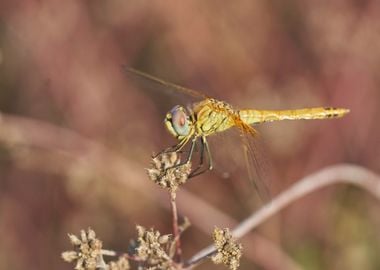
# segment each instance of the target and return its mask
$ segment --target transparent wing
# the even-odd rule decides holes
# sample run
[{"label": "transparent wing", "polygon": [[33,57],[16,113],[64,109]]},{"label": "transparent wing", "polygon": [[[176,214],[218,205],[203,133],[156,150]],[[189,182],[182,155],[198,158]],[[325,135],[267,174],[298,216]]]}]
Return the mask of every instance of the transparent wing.
[{"label": "transparent wing", "polygon": [[259,141],[259,136],[255,130],[249,125],[243,127],[239,127],[241,134],[241,146],[243,151],[245,164],[247,172],[248,177],[250,182],[254,187],[257,191],[261,199],[265,202],[270,201],[271,197],[269,186],[271,185],[271,178],[270,170],[269,161],[264,154],[264,150],[262,146],[262,142]]},{"label": "transparent wing", "polygon": [[[256,199],[251,195],[257,194],[261,202],[267,202],[271,200],[270,190],[271,182],[270,163],[268,159],[265,155],[264,146],[259,135],[250,133],[255,129],[248,127],[253,130],[247,132],[246,127],[240,127],[238,126],[209,137],[208,141],[210,145],[211,155],[214,162],[214,172],[218,177],[230,179],[239,190],[239,196],[246,199]],[[253,200],[252,203],[257,203],[257,201]]]},{"label": "transparent wing", "polygon": [[269,201],[271,197],[268,186],[270,179],[269,161],[264,157],[264,152],[262,147],[258,140],[258,134],[256,130],[250,125],[245,123],[239,116],[233,113],[230,113],[230,117],[233,122],[235,127],[237,127],[240,132],[240,136],[241,140],[236,144],[240,143],[243,151],[244,163],[246,168],[247,176],[250,182],[254,187],[257,190],[258,194],[263,201]]},{"label": "transparent wing", "polygon": [[208,98],[207,96],[199,91],[193,90],[195,89],[188,88],[172,83],[162,79],[139,70],[129,67],[123,67],[126,72],[129,78],[133,77],[132,79],[137,81],[142,84],[144,88],[149,88],[149,83],[153,83],[150,88],[155,89],[153,90],[160,93],[160,94],[164,93],[169,96],[173,98],[173,97],[177,97],[182,103],[202,100]]}]

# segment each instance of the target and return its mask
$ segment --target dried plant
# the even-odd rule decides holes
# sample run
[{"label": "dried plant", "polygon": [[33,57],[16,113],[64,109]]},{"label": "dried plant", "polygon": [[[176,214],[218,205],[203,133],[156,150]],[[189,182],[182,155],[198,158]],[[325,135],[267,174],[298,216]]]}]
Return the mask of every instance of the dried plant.
[{"label": "dried plant", "polygon": [[161,187],[168,189],[171,194],[175,194],[175,193],[180,185],[185,184],[191,171],[191,163],[186,163],[182,164],[177,153],[175,151],[170,153],[164,153],[157,156],[152,159],[152,164],[153,168],[148,169],[148,174],[150,179]]},{"label": "dried plant", "polygon": [[[205,260],[210,258],[214,264],[223,264],[231,270],[238,269],[242,253],[242,245],[234,241],[241,237],[292,202],[309,193],[317,190],[325,186],[341,182],[354,184],[372,193],[376,198],[380,199],[380,177],[360,167],[348,165],[333,166],[301,180],[293,186],[273,199],[270,204],[251,214],[248,218],[244,220],[232,231],[227,228],[223,229],[215,228],[213,235],[214,245],[200,251],[189,259],[183,260],[180,239],[182,234],[190,225],[189,220],[185,218],[183,223],[179,225],[176,203],[176,193],[182,184],[187,182],[192,166],[188,163],[181,164],[178,153],[165,153],[154,158],[152,162],[153,168],[147,170],[151,180],[168,191],[172,210],[173,231],[169,234],[162,233],[152,228],[147,229],[140,225],[136,226],[137,236],[134,240],[133,251],[123,253],[102,249],[102,243],[96,236],[92,229],[82,230],[79,237],[69,233],[69,239],[75,250],[63,252],[62,257],[65,261],[74,263],[74,269],[83,270],[101,269],[106,270],[125,270],[129,269],[148,270],[169,270],[192,269]],[[117,259],[106,262],[102,257],[109,256],[117,257]]]},{"label": "dried plant", "polygon": [[228,228],[225,229],[215,228],[213,235],[214,240],[214,244],[217,249],[217,253],[212,256],[212,261],[217,264],[223,263],[225,265],[229,267],[229,269],[234,270],[238,269],[242,252],[242,245],[236,243],[231,234]]},{"label": "dried plant", "polygon": [[[189,269],[194,267],[200,260],[194,263],[185,262],[182,258],[182,253],[180,241],[181,234],[190,226],[190,221],[185,217],[183,223],[179,225],[176,201],[176,193],[180,186],[185,184],[191,172],[191,162],[181,163],[180,156],[175,152],[160,154],[152,159],[152,168],[147,169],[149,178],[155,183],[169,192],[172,214],[173,234],[164,234],[152,228],[148,229],[139,225],[136,226],[137,234],[137,238],[130,242],[134,243],[132,253],[120,253],[113,251],[102,249],[102,242],[96,238],[95,232],[92,229],[82,230],[79,237],[69,233],[70,242],[74,247],[74,251],[66,251],[62,253],[62,258],[68,262],[75,263],[74,269],[79,270],[93,270],[97,269],[116,270],[124,270],[131,269],[130,261],[135,262],[138,270],[170,270]],[[235,243],[228,229],[220,229],[216,228],[213,236],[215,244],[215,254],[207,254],[203,259],[209,258],[216,264],[223,263],[230,269],[234,270],[238,268],[242,249],[241,245]],[[106,263],[102,256],[118,256],[117,260]]]},{"label": "dried plant", "polygon": [[78,270],[82,270],[86,269],[91,270],[104,267],[105,264],[102,255],[102,242],[96,238],[96,233],[90,228],[86,230],[81,230],[80,237],[75,236],[77,235],[70,234],[68,235],[71,243],[74,247],[74,250],[70,251],[66,251],[62,253],[62,257],[65,261],[70,262],[76,262],[74,269]]}]

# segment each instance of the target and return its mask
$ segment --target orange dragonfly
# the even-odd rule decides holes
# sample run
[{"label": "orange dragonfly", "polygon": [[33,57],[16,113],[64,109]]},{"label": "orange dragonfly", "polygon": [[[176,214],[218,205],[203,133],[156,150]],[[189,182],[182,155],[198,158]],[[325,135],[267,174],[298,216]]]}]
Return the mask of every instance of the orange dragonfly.
[{"label": "orange dragonfly", "polygon": [[[249,138],[256,136],[257,131],[251,126],[267,122],[286,120],[291,120],[328,119],[341,117],[348,113],[349,109],[342,108],[328,107],[307,108],[291,110],[266,110],[244,109],[235,109],[228,103],[207,96],[195,90],[177,85],[163,80],[154,76],[132,68],[127,68],[128,71],[136,75],[180,92],[197,98],[202,100],[185,107],[180,105],[175,106],[166,114],[165,121],[165,125],[167,129],[179,142],[175,145],[166,149],[161,152],[179,152],[190,142],[190,148],[189,153],[185,163],[189,162],[192,158],[195,146],[199,141],[200,145],[200,162],[197,168],[191,172],[190,178],[213,169],[213,164],[212,157],[208,142],[207,137],[227,130],[233,127],[237,127],[241,133],[242,137],[246,163],[249,178],[257,190],[260,196],[268,196],[266,184],[261,182],[258,160],[255,155],[255,150],[251,144]],[[204,154],[206,154],[208,165],[204,167]]]}]

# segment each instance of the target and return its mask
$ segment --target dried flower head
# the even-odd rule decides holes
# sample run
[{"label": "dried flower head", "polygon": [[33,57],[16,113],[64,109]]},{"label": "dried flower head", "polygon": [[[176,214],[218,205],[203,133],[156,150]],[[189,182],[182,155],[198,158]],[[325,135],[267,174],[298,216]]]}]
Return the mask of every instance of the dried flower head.
[{"label": "dried flower head", "polygon": [[144,269],[154,270],[158,269],[163,270],[170,270],[177,269],[175,264],[172,259],[168,254],[167,250],[171,244],[171,238],[167,235],[161,235],[160,232],[156,231],[152,229],[147,230],[141,226],[136,226],[137,231],[138,233],[137,246],[135,250],[138,258],[145,262],[146,266]]},{"label": "dried flower head", "polygon": [[122,256],[115,262],[110,262],[108,265],[108,270],[126,270],[130,269],[130,265],[128,259],[126,257]]},{"label": "dried flower head", "polygon": [[105,264],[101,253],[102,243],[100,240],[96,238],[96,233],[90,228],[86,231],[81,229],[80,238],[75,235],[71,234],[68,235],[71,243],[74,247],[75,250],[71,251],[67,251],[62,253],[62,257],[65,261],[70,262],[76,261],[75,270],[94,270],[98,267],[106,265]]},{"label": "dried flower head", "polygon": [[163,153],[152,159],[152,168],[148,169],[148,174],[151,180],[160,186],[167,189],[172,193],[176,191],[180,185],[185,183],[191,171],[191,164],[190,162],[182,164],[179,155],[175,152],[171,152],[169,153]]},{"label": "dried flower head", "polygon": [[216,264],[222,263],[227,266],[232,270],[236,270],[239,267],[240,259],[242,255],[242,245],[236,243],[231,234],[228,228],[223,229],[215,228],[213,235],[214,240],[214,244],[218,252],[212,257],[212,261]]}]

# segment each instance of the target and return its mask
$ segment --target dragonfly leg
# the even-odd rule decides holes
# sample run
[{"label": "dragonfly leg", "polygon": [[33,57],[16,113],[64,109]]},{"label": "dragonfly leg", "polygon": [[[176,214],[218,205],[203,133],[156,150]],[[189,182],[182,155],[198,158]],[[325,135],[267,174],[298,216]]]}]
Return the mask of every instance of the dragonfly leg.
[{"label": "dragonfly leg", "polygon": [[[189,178],[197,176],[206,172],[213,168],[213,164],[211,155],[208,143],[205,137],[201,137],[200,144],[201,147],[200,152],[200,162],[197,167],[189,174]],[[166,169],[172,169],[181,166],[190,162],[194,153],[195,146],[198,142],[199,137],[194,137],[191,142],[191,145],[186,160]],[[163,150],[155,156],[161,155],[160,154],[176,152],[178,153],[182,152],[182,148],[186,145],[186,143],[190,140],[186,139],[175,145]],[[206,167],[204,162],[205,158],[205,155],[207,155],[208,164]]]},{"label": "dragonfly leg", "polygon": [[205,138],[201,138],[205,141],[203,143],[205,144],[206,152],[208,157],[209,163],[208,170],[212,170],[213,168],[213,162],[212,157],[208,143],[206,139]]},{"label": "dragonfly leg", "polygon": [[189,178],[193,177],[199,174],[197,172],[202,168],[204,164],[203,165],[204,161],[204,151],[205,145],[202,140],[200,144],[201,147],[200,150],[200,161],[197,167],[193,170],[192,171],[189,175]]},{"label": "dragonfly leg", "polygon": [[190,162],[194,152],[195,146],[197,142],[198,138],[196,137],[192,140],[190,148],[189,153],[185,161],[184,162],[180,162],[180,164],[173,166],[175,167],[183,165],[189,162]]},{"label": "dragonfly leg", "polygon": [[[210,170],[212,170],[213,166],[212,158],[209,147],[208,143],[205,137],[202,137],[201,142],[200,162],[197,168],[192,171],[189,176],[189,178],[191,178],[197,176],[206,172]],[[204,160],[205,154],[207,154],[208,165],[209,166],[205,167]],[[202,168],[203,166],[203,170]]]},{"label": "dragonfly leg", "polygon": [[167,153],[178,152],[179,147],[180,149],[180,144],[182,143],[178,143],[178,144],[171,146],[161,151],[154,156],[155,157],[156,157],[162,154]]},{"label": "dragonfly leg", "polygon": [[[207,171],[211,170],[213,166],[212,159],[208,143],[205,137],[202,137],[200,141],[200,162],[197,167],[196,169],[192,170],[193,171],[189,174],[189,178],[191,178],[197,176],[206,172]],[[194,137],[191,142],[191,145],[186,158],[185,161],[179,163],[167,169],[172,169],[181,166],[190,162],[194,153],[195,147],[198,142],[199,137]],[[183,140],[183,141],[160,152],[159,154],[175,152],[179,153],[188,141],[189,140]],[[205,160],[205,155],[207,155],[208,164],[206,167],[204,162]]]},{"label": "dragonfly leg", "polygon": [[[195,146],[197,142],[198,137],[196,137],[192,139],[190,148],[189,153],[185,161],[181,162],[180,163],[170,167],[165,170],[176,168],[184,165],[188,163],[191,159],[194,152]],[[187,139],[185,143],[180,142],[181,145],[175,149],[169,152],[169,151],[164,150],[162,153],[170,153],[175,152],[179,153],[184,145],[185,145],[188,140]],[[176,147],[175,145],[174,147]]]},{"label": "dragonfly leg", "polygon": [[179,153],[183,152],[181,150],[186,144],[189,140],[190,139],[183,139],[178,143],[165,149],[161,151],[155,155],[153,155],[153,158],[155,158],[159,156],[160,155],[167,153],[171,153],[175,152]]}]

